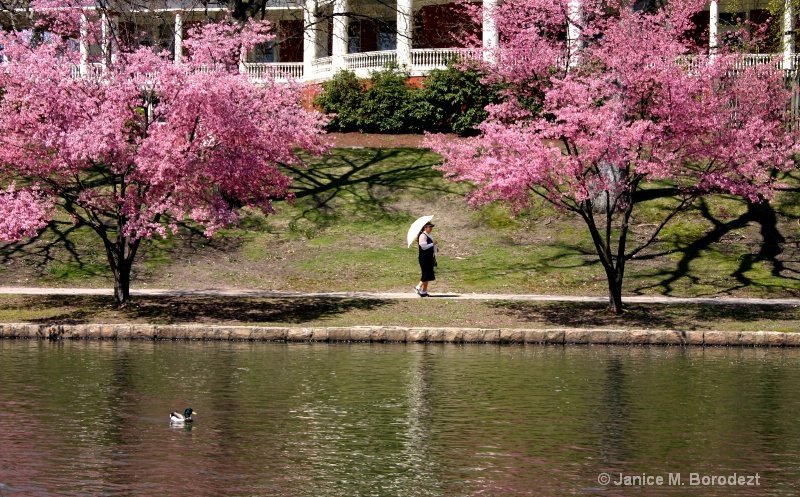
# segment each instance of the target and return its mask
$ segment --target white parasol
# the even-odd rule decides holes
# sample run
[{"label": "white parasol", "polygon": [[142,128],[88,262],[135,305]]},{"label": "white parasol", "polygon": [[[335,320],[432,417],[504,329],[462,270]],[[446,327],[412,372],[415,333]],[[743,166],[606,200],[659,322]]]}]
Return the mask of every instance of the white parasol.
[{"label": "white parasol", "polygon": [[428,216],[424,216],[419,218],[413,222],[408,231],[407,236],[408,247],[411,247],[414,242],[418,239],[419,235],[422,230],[423,226],[428,222],[435,216],[430,215]]}]

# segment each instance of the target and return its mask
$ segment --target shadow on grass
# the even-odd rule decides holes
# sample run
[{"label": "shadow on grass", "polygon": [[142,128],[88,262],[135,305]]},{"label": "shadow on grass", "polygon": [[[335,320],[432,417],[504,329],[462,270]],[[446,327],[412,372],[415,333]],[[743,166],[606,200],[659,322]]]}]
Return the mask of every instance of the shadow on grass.
[{"label": "shadow on grass", "polygon": [[[75,270],[94,275],[99,271],[96,265],[84,261],[85,250],[81,247],[86,244],[86,240],[92,239],[95,235],[85,228],[81,232],[81,227],[66,222],[52,221],[43,229],[37,237],[23,239],[22,241],[0,244],[0,263],[4,264],[19,263],[36,268],[41,273],[50,264],[59,262],[70,263],[75,266]],[[96,243],[102,253],[102,242],[97,238]]]},{"label": "shadow on grass", "polygon": [[[337,222],[344,217],[352,217],[354,211],[366,219],[391,218],[398,215],[392,205],[396,195],[411,192],[452,193],[453,184],[443,179],[441,173],[432,169],[439,157],[424,149],[399,148],[385,149],[344,149],[334,149],[330,155],[316,158],[307,157],[309,168],[298,167],[286,168],[289,175],[293,177],[292,191],[300,208],[299,216],[321,227]],[[33,277],[61,281],[83,277],[103,277],[110,274],[103,245],[98,236],[87,227],[63,221],[53,221],[35,237],[21,242],[0,244],[0,263],[22,268]],[[134,273],[144,263],[155,260],[154,264],[167,263],[173,258],[187,257],[201,249],[211,249],[221,253],[237,251],[244,241],[242,231],[232,231],[225,236],[208,239],[201,228],[191,223],[179,222],[180,236],[164,240],[145,240],[134,266]]]},{"label": "shadow on grass", "polygon": [[[443,175],[432,168],[434,162],[429,151],[422,149],[366,149],[348,150],[335,150],[328,156],[315,160],[315,164],[308,168],[288,168],[295,179],[292,188],[297,198],[312,196],[329,199],[357,185],[366,187],[383,186],[395,189],[406,188],[414,188],[438,191],[445,188],[432,187],[428,179],[441,179]],[[445,186],[449,183],[443,181],[441,187]]]},{"label": "shadow on grass", "polygon": [[749,323],[761,321],[782,322],[791,323],[800,319],[800,309],[792,307],[767,305],[653,305],[633,304],[625,306],[625,312],[621,315],[613,314],[605,303],[585,303],[511,302],[500,301],[491,303],[492,308],[499,313],[508,315],[517,320],[540,325],[560,326],[572,328],[593,328],[597,327],[627,329],[724,330],[725,323]]},{"label": "shadow on grass", "polygon": [[[395,193],[407,194],[411,192],[461,195],[454,184],[443,179],[443,174],[433,169],[439,157],[424,149],[398,148],[386,149],[367,148],[363,149],[334,149],[330,155],[312,160],[313,165],[308,168],[296,167],[287,167],[287,173],[293,177],[292,191],[296,199],[304,201],[303,217],[316,217],[320,212],[335,219],[342,204],[357,205],[359,210],[372,218],[376,215],[391,216],[395,214],[392,206]],[[343,212],[343,216],[351,216],[352,212]]]},{"label": "shadow on grass", "polygon": [[[104,246],[98,235],[85,225],[76,225],[61,221],[51,221],[36,237],[24,239],[23,241],[0,244],[0,265],[18,268],[36,278],[52,281],[66,281],[85,278],[112,277]],[[163,239],[157,237],[143,240],[139,255],[136,259],[134,267],[134,278],[138,277],[137,270],[149,261],[170,261],[171,257],[186,253],[192,254],[201,248],[208,248],[224,253],[236,250],[242,242],[242,236],[208,239],[200,227],[189,223],[179,222],[180,236]]]},{"label": "shadow on grass", "polygon": [[[760,238],[755,244],[757,249],[754,253],[743,253],[739,259],[738,267],[729,275],[737,282],[727,288],[720,288],[714,295],[733,293],[737,290],[749,287],[764,287],[769,285],[752,279],[746,275],[760,263],[767,264],[770,274],[778,283],[771,286],[794,295],[798,295],[798,291],[791,288],[800,280],[800,272],[796,265],[796,251],[797,241],[786,238],[780,229],[779,222],[780,218],[796,220],[796,216],[780,211],[778,206],[766,200],[756,204],[745,199],[739,199],[748,208],[744,213],[733,219],[725,221],[713,215],[711,206],[706,199],[702,198],[697,201],[696,211],[713,227],[701,237],[681,249],[675,250],[683,255],[674,269],[661,271],[656,275],[661,277],[660,281],[652,285],[641,286],[632,291],[639,293],[651,288],[659,288],[664,295],[672,295],[674,282],[687,277],[693,283],[700,283],[699,279],[691,273],[690,265],[703,257],[703,252],[709,250],[716,244],[720,244],[726,235],[751,225],[758,225]],[[662,257],[664,253],[657,253],[640,259]],[[792,200],[783,202],[791,204]]]},{"label": "shadow on grass", "polygon": [[35,308],[46,317],[28,319],[27,322],[56,324],[119,323],[177,324],[181,323],[204,324],[218,323],[247,325],[260,324],[298,324],[322,320],[328,317],[354,312],[365,312],[391,305],[390,301],[375,299],[332,299],[316,298],[310,299],[179,297],[136,297],[130,305],[123,309],[115,309],[112,297],[98,296],[28,296],[0,301],[0,308],[7,311]]}]

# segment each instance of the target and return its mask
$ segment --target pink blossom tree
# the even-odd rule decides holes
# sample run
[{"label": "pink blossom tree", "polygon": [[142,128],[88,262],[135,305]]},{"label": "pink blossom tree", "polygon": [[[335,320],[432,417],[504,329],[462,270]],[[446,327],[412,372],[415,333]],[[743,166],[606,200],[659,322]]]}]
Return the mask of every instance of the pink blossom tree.
[{"label": "pink blossom tree", "polygon": [[[495,62],[483,64],[489,81],[505,86],[504,102],[489,108],[490,116],[480,127],[480,136],[456,144],[435,136],[428,140],[433,150],[443,155],[442,169],[449,178],[476,184],[469,200],[476,205],[501,200],[518,211],[542,201],[579,216],[587,226],[608,282],[610,308],[621,313],[624,265],[654,241],[665,225],[700,196],[718,193],[739,195],[755,203],[770,198],[776,185],[774,171],[795,167],[792,157],[798,152],[798,126],[786,112],[790,96],[778,61],[744,68],[736,65],[741,56],[721,48],[710,56],[691,55],[690,18],[703,4],[694,0],[671,0],[663,9],[637,9],[623,1],[582,0],[578,10],[576,0],[508,0],[491,13],[499,33],[499,48],[486,58]],[[675,191],[657,226],[641,241],[630,247],[631,223],[652,182],[666,182]]]},{"label": "pink blossom tree", "polygon": [[290,178],[279,171],[280,164],[299,164],[298,148],[318,155],[328,148],[322,136],[323,115],[302,108],[299,87],[271,82],[256,86],[237,70],[240,52],[269,39],[267,21],[242,23],[226,20],[189,30],[186,46],[190,55],[177,65],[166,56],[144,47],[125,47],[119,39],[113,57],[98,55],[99,69],[81,77],[70,73],[82,64],[73,39],[81,33],[90,40],[100,40],[102,17],[81,8],[58,2],[34,4],[36,23],[32,30],[5,30],[0,35],[5,62],[0,65],[0,184],[8,185],[0,193],[0,238],[7,240],[33,235],[59,210],[92,229],[101,240],[114,276],[114,299],[120,307],[130,301],[130,272],[142,240],[177,232],[179,222],[191,221],[203,226],[209,238],[220,228],[237,222],[238,207],[249,206],[270,214],[273,200],[288,198]]}]

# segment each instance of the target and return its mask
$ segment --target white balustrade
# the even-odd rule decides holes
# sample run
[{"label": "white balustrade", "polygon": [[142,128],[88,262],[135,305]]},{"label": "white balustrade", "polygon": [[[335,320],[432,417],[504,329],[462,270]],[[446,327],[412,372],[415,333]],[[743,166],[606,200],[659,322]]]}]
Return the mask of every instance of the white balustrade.
[{"label": "white balustrade", "polygon": [[391,64],[396,63],[396,51],[373,51],[371,52],[366,52],[349,54],[345,56],[345,67],[349,70],[365,69],[370,70],[377,70],[382,69]]},{"label": "white balustrade", "polygon": [[280,63],[244,63],[245,73],[254,81],[261,81],[268,78],[278,81],[299,80],[303,79],[303,62],[297,62],[293,63],[284,62]]},{"label": "white balustrade", "polygon": [[734,68],[737,70],[742,70],[750,67],[754,67],[760,64],[773,63],[777,67],[781,67],[782,61],[782,57],[776,54],[748,54],[739,58],[735,61]]},{"label": "white balustrade", "polygon": [[[244,63],[244,72],[254,80],[264,79],[268,77],[278,80],[285,80],[292,78],[298,80],[317,80],[332,77],[332,57],[323,57],[312,61],[312,75],[304,75],[303,62],[253,63]],[[472,51],[460,49],[412,49],[412,70],[427,71],[436,68],[443,69],[454,60],[474,56]],[[369,52],[349,54],[345,56],[347,70],[380,70],[396,62],[396,51],[374,51]],[[734,71],[741,70],[761,64],[771,63],[782,69],[783,57],[779,54],[747,54],[738,59],[734,65]],[[793,54],[791,68],[787,70],[787,78],[796,76],[800,67],[800,54]],[[93,63],[88,65],[88,76],[97,77],[103,73],[103,64]],[[691,68],[702,56],[695,55],[684,58],[684,63]],[[81,77],[81,65],[73,64],[70,69],[73,78]],[[212,72],[213,68],[205,66],[195,70],[203,72]]]},{"label": "white balustrade", "polygon": [[412,49],[411,59],[413,68],[421,70],[440,69],[444,69],[454,60],[463,58],[465,56],[473,56],[472,51],[459,49]]},{"label": "white balustrade", "polygon": [[[287,81],[291,79],[299,81],[325,81],[335,76],[331,56],[315,59],[311,64],[312,74],[304,74],[304,66],[302,62],[290,63],[244,63],[244,71],[254,83],[270,78],[280,82]],[[795,88],[790,108],[794,116],[800,115],[800,89],[796,88],[800,80],[800,54],[793,54],[789,68],[784,70],[784,56],[780,54],[748,54],[740,57],[733,66],[733,73],[761,64],[773,64],[778,68],[783,69],[787,83],[793,83]],[[433,69],[443,69],[455,59],[474,56],[474,52],[461,49],[413,49],[411,53],[412,71],[418,74],[425,74]],[[380,70],[397,61],[396,51],[375,51],[371,52],[348,54],[344,57],[346,69],[354,71],[361,77],[368,76],[369,71]],[[97,78],[103,75],[103,66],[99,63],[88,64],[88,74],[82,75],[80,65],[75,64],[70,67],[71,76],[76,79],[82,77]],[[702,56],[688,56],[683,61],[690,70]],[[201,68],[202,72],[210,72],[212,68]]]},{"label": "white balustrade", "polygon": [[333,64],[332,57],[329,56],[316,59],[312,63],[312,72],[311,79],[327,79],[333,76]]},{"label": "white balustrade", "polygon": [[[89,78],[95,79],[101,76],[104,72],[104,68],[102,63],[92,63],[85,67],[87,72],[85,76]],[[77,79],[82,77],[81,65],[77,64],[70,64],[70,74],[73,79]]]}]

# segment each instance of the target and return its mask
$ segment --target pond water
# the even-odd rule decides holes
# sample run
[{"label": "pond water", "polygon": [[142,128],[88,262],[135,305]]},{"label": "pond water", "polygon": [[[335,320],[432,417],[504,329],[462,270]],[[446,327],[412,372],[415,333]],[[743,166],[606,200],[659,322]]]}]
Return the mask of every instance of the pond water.
[{"label": "pond water", "polygon": [[[365,496],[796,495],[800,490],[800,351],[791,349],[409,344],[308,344],[209,342],[40,341],[0,340],[0,496],[152,496],[169,494],[199,496]],[[195,422],[184,427],[169,426],[168,413],[188,407],[196,409]]]}]

